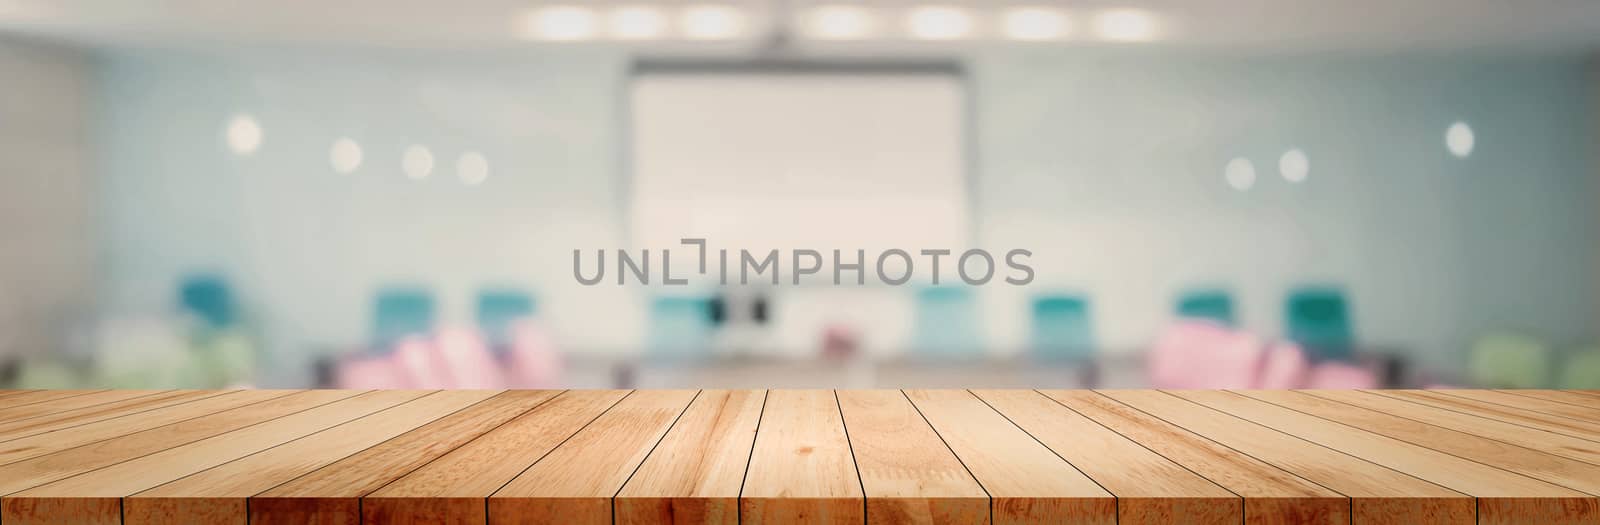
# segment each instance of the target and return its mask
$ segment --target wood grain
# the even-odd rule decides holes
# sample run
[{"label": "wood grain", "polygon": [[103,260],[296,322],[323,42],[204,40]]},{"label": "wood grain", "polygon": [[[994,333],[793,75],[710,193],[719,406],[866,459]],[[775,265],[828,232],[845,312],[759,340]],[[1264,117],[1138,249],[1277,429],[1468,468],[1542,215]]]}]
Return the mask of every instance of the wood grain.
[{"label": "wood grain", "polygon": [[1501,390],[1501,392],[1530,397],[1595,409],[1600,409],[1600,397],[1576,391],[1540,390]]},{"label": "wood grain", "polygon": [[768,394],[749,464],[740,501],[742,523],[754,525],[773,523],[862,523],[865,519],[864,497],[835,394],[826,390],[770,390]]},{"label": "wood grain", "polygon": [[705,390],[699,394],[617,495],[613,504],[617,524],[638,525],[661,523],[738,525],[738,499],[754,441],[766,395],[765,390]]},{"label": "wood grain", "polygon": [[1372,432],[1539,479],[1591,494],[1600,494],[1600,466],[1589,464],[1518,446],[1403,418],[1294,391],[1252,391],[1245,394],[1251,397],[1327,419],[1337,421]]},{"label": "wood grain", "polygon": [[561,391],[541,390],[519,390],[505,392],[321,468],[252,497],[249,502],[250,522],[257,525],[358,525],[361,521],[359,498],[371,493],[556,396]]},{"label": "wood grain", "polygon": [[1240,497],[1111,430],[1034,391],[1028,390],[972,390],[976,395],[1103,487],[1117,498],[1119,524],[1202,523],[1240,523],[1243,519],[1243,502]]},{"label": "wood grain", "polygon": [[1112,524],[1116,522],[1116,499],[1104,489],[971,393],[959,390],[906,390],[906,395],[991,497],[992,520],[997,524],[1018,523],[1059,522]]},{"label": "wood grain", "polygon": [[1396,523],[1470,524],[1476,520],[1475,501],[1469,496],[1387,468],[1183,399],[1188,392],[1126,391],[1104,391],[1105,395],[1225,446],[1350,497],[1352,501],[1352,519],[1355,524]]},{"label": "wood grain", "polygon": [[629,393],[625,390],[576,390],[565,392],[404,476],[361,499],[362,522],[398,524],[480,524],[487,521],[487,498],[527,468],[599,416]]},{"label": "wood grain", "polygon": [[20,392],[0,398],[0,409],[8,409],[36,403],[85,395],[102,391],[100,390],[29,390]]},{"label": "wood grain", "polygon": [[1231,392],[1211,391],[1185,391],[1183,397],[1201,404],[1358,457],[1478,498],[1478,523],[1488,524],[1545,523],[1593,523],[1600,515],[1595,499],[1586,494],[1348,425],[1317,417]]},{"label": "wood grain", "polygon": [[1440,394],[1509,406],[1517,409],[1566,417],[1591,422],[1600,422],[1600,407],[1586,407],[1492,390],[1435,390]]},{"label": "wood grain", "polygon": [[124,524],[184,523],[245,524],[249,522],[246,499],[280,484],[495,395],[499,391],[465,390],[428,393],[418,398],[294,440],[258,453],[141,492],[124,499]]},{"label": "wood grain", "polygon": [[[34,500],[59,500],[49,504],[61,515],[71,520],[96,523],[121,520],[123,508],[115,514],[103,514],[105,506],[94,500],[117,500],[188,475],[255,453],[344,422],[417,398],[426,393],[421,391],[374,391],[360,394],[285,415],[222,434],[174,447],[16,493],[4,498],[7,503]],[[136,517],[141,522],[166,523],[180,521],[181,516],[147,516]],[[239,508],[227,510],[228,514],[243,517],[246,513],[241,499]],[[211,523],[222,515],[206,514],[195,523]],[[8,505],[3,520],[9,525],[15,519]],[[19,521],[27,522],[38,517],[23,515]]]},{"label": "wood grain", "polygon": [[988,523],[990,518],[990,501],[988,495],[902,393],[891,390],[840,390],[836,392],[866,499],[866,519],[871,524],[955,524]]},{"label": "wood grain", "polygon": [[21,422],[38,417],[111,402],[142,397],[160,393],[160,390],[106,390],[93,392],[87,394],[56,399],[0,409],[0,421]]},{"label": "wood grain", "polygon": [[107,403],[14,421],[0,421],[0,442],[79,426],[108,419],[135,414],[151,410],[206,398],[228,394],[228,391],[178,390]]},{"label": "wood grain", "polygon": [[1350,500],[1340,493],[1315,484],[1271,465],[1235,451],[1167,422],[1092,391],[1042,390],[1041,393],[1106,427],[1141,444],[1168,459],[1191,470],[1244,499],[1244,522],[1250,524],[1325,523],[1347,523],[1351,521]]},{"label": "wood grain", "polygon": [[534,524],[555,523],[605,525],[613,523],[611,500],[698,393],[694,390],[635,391],[490,496],[488,503],[489,520],[497,524]]},{"label": "wood grain", "polygon": [[1422,405],[1359,391],[1315,390],[1304,393],[1440,427],[1576,460],[1595,465],[1600,465],[1600,442],[1580,439],[1486,418],[1448,411],[1434,410]]},{"label": "wood grain", "polygon": [[1417,390],[1374,390],[1369,392],[1378,395],[1404,400],[1440,409],[1484,417],[1565,435],[1596,441],[1600,441],[1600,423],[1519,409],[1503,405],[1441,394],[1433,391]]},{"label": "wood grain", "polygon": [[356,392],[334,391],[242,391],[134,416],[114,419],[72,429],[15,440],[0,445],[0,458],[10,463],[0,467],[0,495],[5,495],[123,461],[188,443],[352,396]]}]

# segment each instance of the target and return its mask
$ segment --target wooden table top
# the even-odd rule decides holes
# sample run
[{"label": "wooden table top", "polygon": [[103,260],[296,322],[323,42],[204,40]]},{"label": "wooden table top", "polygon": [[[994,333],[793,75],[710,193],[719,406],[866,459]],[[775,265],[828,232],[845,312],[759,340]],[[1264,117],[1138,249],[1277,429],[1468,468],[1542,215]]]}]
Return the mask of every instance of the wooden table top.
[{"label": "wooden table top", "polygon": [[1404,523],[1600,523],[1600,391],[739,390],[403,391],[283,390],[197,391],[0,391],[0,525],[40,523],[597,523]]}]

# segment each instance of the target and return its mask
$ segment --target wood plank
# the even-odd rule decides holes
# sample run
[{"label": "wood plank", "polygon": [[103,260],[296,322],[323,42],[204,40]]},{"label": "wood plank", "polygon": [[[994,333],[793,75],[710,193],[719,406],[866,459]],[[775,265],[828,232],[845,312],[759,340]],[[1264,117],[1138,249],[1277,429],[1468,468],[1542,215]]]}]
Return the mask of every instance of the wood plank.
[{"label": "wood plank", "polygon": [[1508,406],[1441,394],[1436,392],[1423,390],[1369,390],[1374,394],[1403,400],[1428,406],[1497,420],[1593,441],[1600,441],[1600,422],[1592,422],[1538,412],[1513,408]]},{"label": "wood plank", "polygon": [[1560,485],[1593,495],[1600,494],[1600,466],[1585,463],[1387,414],[1292,391],[1249,391],[1244,395],[1383,435]]},{"label": "wood plank", "polygon": [[0,422],[0,442],[78,426],[196,400],[227,394],[229,391],[201,390],[179,390],[107,403],[30,418],[25,420]]},{"label": "wood plank", "polygon": [[329,465],[253,497],[249,500],[250,522],[257,525],[358,525],[361,521],[359,499],[373,492],[560,394],[553,390],[519,390],[506,392]]},{"label": "wood plank", "polygon": [[1594,496],[1365,430],[1286,408],[1231,392],[1219,391],[1186,391],[1179,394],[1185,398],[1236,416],[1385,466],[1475,497],[1478,501],[1478,521],[1485,524],[1550,523],[1594,523],[1600,519],[1600,506]]},{"label": "wood plank", "polygon": [[0,398],[0,409],[8,409],[42,402],[79,396],[99,392],[104,390],[29,390]]},{"label": "wood plank", "polygon": [[990,500],[988,495],[939,437],[902,392],[895,390],[838,390],[836,394],[866,500],[866,519],[870,524],[951,524],[988,523],[990,519]]},{"label": "wood plank", "polygon": [[497,524],[533,524],[554,523],[608,525],[613,524],[612,499],[699,392],[695,390],[651,390],[632,393],[490,496],[488,506],[490,521]]},{"label": "wood plank", "polygon": [[158,390],[105,390],[82,395],[5,408],[0,408],[0,421],[9,422],[19,422],[33,418],[111,402],[153,395],[164,391]]},{"label": "wood plank", "polygon": [[491,397],[501,391],[463,390],[434,392],[207,470],[140,492],[123,500],[123,520],[124,524],[161,523],[232,523],[242,525],[248,523],[247,498]]},{"label": "wood plank", "polygon": [[1457,397],[1498,404],[1515,408],[1571,418],[1591,422],[1600,422],[1600,408],[1592,408],[1503,392],[1488,390],[1435,390],[1436,393]]},{"label": "wood plank", "polygon": [[1434,409],[1421,405],[1359,391],[1313,390],[1304,393],[1456,431],[1474,435],[1600,466],[1600,442],[1596,442],[1548,432],[1495,420],[1448,411]]},{"label": "wood plank", "polygon": [[1576,391],[1546,390],[1500,390],[1503,392],[1530,397],[1595,409],[1600,409],[1600,397]]},{"label": "wood plank", "polygon": [[1135,409],[1096,392],[1083,390],[1040,390],[1043,394],[1100,424],[1187,468],[1243,498],[1244,522],[1248,524],[1325,523],[1351,523],[1351,501],[1344,495],[1301,478],[1269,464],[1239,453],[1182,428]]},{"label": "wood plank", "polygon": [[[254,425],[143,456],[16,493],[4,498],[2,520],[8,525],[15,523],[40,523],[121,524],[124,510],[120,504],[125,497],[174,480],[281,444],[318,431],[416,398],[426,393],[422,391],[371,391],[275,418]],[[28,511],[42,508],[51,510],[48,515]],[[207,516],[199,523],[209,523],[212,516]]]},{"label": "wood plank", "polygon": [[1116,500],[1111,494],[971,393],[960,390],[906,390],[906,395],[992,498],[991,511],[993,522],[999,524],[1053,522],[1091,523],[1111,524],[1116,522]]},{"label": "wood plank", "polygon": [[1476,521],[1475,501],[1469,496],[1361,459],[1195,403],[1182,398],[1184,392],[1126,391],[1103,391],[1113,399],[1225,446],[1350,497],[1353,524],[1405,523],[1468,524]]},{"label": "wood plank", "polygon": [[825,390],[770,390],[754,444],[740,500],[741,522],[755,525],[771,523],[862,523],[865,519],[864,497],[836,397],[833,392]]},{"label": "wood plank", "polygon": [[[59,431],[16,439],[0,444],[0,493],[4,495],[90,469],[236,429],[268,419],[353,395],[349,392],[313,393],[286,391],[242,391],[147,412],[120,417]],[[262,403],[270,400],[279,400],[274,403]]]},{"label": "wood plank", "polygon": [[766,394],[765,390],[706,390],[701,392],[614,499],[616,522],[622,525],[639,525],[661,523],[738,525],[738,499],[753,446]]},{"label": "wood plank", "polygon": [[973,390],[976,395],[1064,459],[1071,463],[1117,498],[1118,524],[1210,523],[1241,523],[1244,517],[1243,500],[1235,494],[1037,392],[1029,390]]},{"label": "wood plank", "polygon": [[362,522],[397,524],[481,524],[487,521],[487,498],[524,470],[614,405],[630,392],[626,390],[566,391],[565,392],[361,499]]}]

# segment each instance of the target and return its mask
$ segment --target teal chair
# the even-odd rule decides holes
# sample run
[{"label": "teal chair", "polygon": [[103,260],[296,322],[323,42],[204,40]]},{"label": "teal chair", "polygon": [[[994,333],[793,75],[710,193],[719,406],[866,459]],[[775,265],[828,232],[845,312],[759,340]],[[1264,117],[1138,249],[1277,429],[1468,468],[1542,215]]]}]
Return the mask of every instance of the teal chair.
[{"label": "teal chair", "polygon": [[486,289],[478,292],[476,308],[476,317],[477,323],[487,342],[495,348],[502,348],[510,342],[511,328],[516,321],[532,316],[535,312],[535,304],[530,294],[516,289]]},{"label": "teal chair", "polygon": [[1213,321],[1227,327],[1233,327],[1237,324],[1232,296],[1228,292],[1221,290],[1197,290],[1185,293],[1178,299],[1176,313],[1178,317],[1188,319],[1196,319]]},{"label": "teal chair", "polygon": [[1328,360],[1349,361],[1354,357],[1355,345],[1349,310],[1344,293],[1336,288],[1304,288],[1291,292],[1286,302],[1285,316],[1289,338],[1303,347],[1313,360]]},{"label": "teal chair", "polygon": [[396,342],[408,336],[426,335],[433,332],[436,320],[436,308],[433,294],[428,290],[418,287],[389,287],[379,291],[375,298],[372,330],[372,339],[376,348],[386,352]]},{"label": "teal chair", "polygon": [[914,316],[913,349],[915,353],[928,356],[947,357],[980,357],[984,353],[978,325],[979,321],[976,300],[970,287],[923,287],[916,292]]},{"label": "teal chair", "polygon": [[1050,295],[1035,298],[1032,305],[1032,343],[1034,355],[1040,359],[1059,360],[1085,360],[1093,357],[1094,343],[1089,301],[1084,297],[1073,295]]},{"label": "teal chair", "polygon": [[712,300],[706,297],[662,296],[653,299],[650,306],[648,346],[651,354],[658,357],[678,358],[709,357],[715,327]]},{"label": "teal chair", "polygon": [[230,326],[239,320],[231,288],[223,277],[210,274],[199,274],[183,278],[179,285],[179,302],[182,310],[202,321],[210,328],[221,328]]}]

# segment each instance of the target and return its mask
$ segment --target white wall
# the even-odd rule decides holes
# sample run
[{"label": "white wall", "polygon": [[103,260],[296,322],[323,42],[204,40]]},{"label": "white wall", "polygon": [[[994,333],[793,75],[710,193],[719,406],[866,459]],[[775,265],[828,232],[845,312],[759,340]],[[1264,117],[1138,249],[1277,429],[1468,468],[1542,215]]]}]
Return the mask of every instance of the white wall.
[{"label": "white wall", "polygon": [[90,74],[86,57],[73,50],[32,43],[0,41],[0,150],[0,356],[43,352],[58,347],[74,315],[82,312],[89,302],[91,264],[89,159],[86,137]]},{"label": "white wall", "polygon": [[[1240,59],[1009,50],[971,56],[977,178],[974,214],[980,243],[995,249],[1031,248],[1039,278],[1030,289],[984,289],[984,326],[996,348],[1018,348],[1027,334],[1026,298],[1056,288],[1090,293],[1100,339],[1113,351],[1137,350],[1163,322],[1179,289],[1200,284],[1233,287],[1246,327],[1278,334],[1284,291],[1301,283],[1339,283],[1351,290],[1357,334],[1369,343],[1412,349],[1426,362],[1448,366],[1469,338],[1484,330],[1519,327],[1564,345],[1594,337],[1595,297],[1588,286],[1595,274],[1593,128],[1585,112],[1592,90],[1579,58],[1335,57]],[[570,272],[572,248],[621,247],[626,219],[620,154],[627,58],[612,52],[567,50],[534,55],[479,57],[371,54],[210,57],[162,53],[116,53],[101,59],[97,127],[103,176],[104,300],[113,311],[168,307],[173,281],[184,272],[218,267],[235,276],[276,337],[274,356],[290,364],[307,346],[354,344],[366,335],[370,294],[381,283],[415,281],[433,285],[446,300],[447,318],[465,322],[475,286],[502,281],[533,287],[565,346],[598,351],[634,351],[645,337],[644,294],[636,289],[576,286]],[[220,145],[223,122],[237,111],[257,115],[266,135],[261,151],[237,158]],[[429,145],[439,162],[433,177],[417,183],[399,175],[399,151],[411,142]],[[335,175],[328,167],[328,145],[340,135],[360,140],[367,161],[356,175]],[[466,187],[451,177],[455,155],[469,148],[485,152],[493,173],[482,187]],[[1467,159],[1455,159],[1442,147],[1444,128],[1460,118],[1477,130],[1477,150]],[[1291,186],[1276,175],[1277,156],[1290,147],[1304,148],[1312,162],[1309,181]],[[1235,155],[1253,160],[1260,178],[1249,192],[1234,192],[1222,180],[1222,166]]]}]

